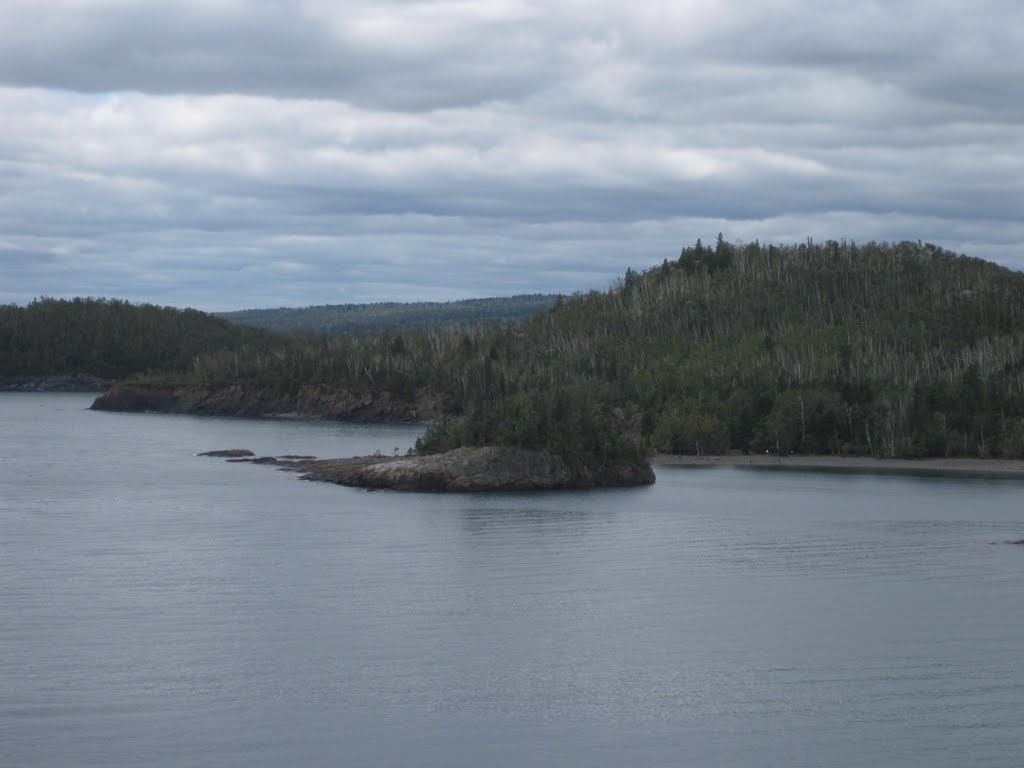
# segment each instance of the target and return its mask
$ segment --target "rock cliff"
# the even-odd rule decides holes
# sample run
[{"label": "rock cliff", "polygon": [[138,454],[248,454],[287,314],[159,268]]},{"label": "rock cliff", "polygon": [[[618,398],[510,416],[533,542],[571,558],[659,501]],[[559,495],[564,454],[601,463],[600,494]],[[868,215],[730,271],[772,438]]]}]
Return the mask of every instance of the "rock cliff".
[{"label": "rock cliff", "polygon": [[295,394],[286,394],[270,388],[233,385],[218,388],[170,387],[150,387],[142,385],[119,384],[112,387],[95,401],[91,407],[96,410],[125,411],[150,411],[170,413],[255,417],[282,417],[369,422],[428,422],[439,418],[441,412],[439,399],[427,390],[419,390],[411,402],[389,392],[365,392],[343,389],[326,389],[310,385],[302,386]]}]

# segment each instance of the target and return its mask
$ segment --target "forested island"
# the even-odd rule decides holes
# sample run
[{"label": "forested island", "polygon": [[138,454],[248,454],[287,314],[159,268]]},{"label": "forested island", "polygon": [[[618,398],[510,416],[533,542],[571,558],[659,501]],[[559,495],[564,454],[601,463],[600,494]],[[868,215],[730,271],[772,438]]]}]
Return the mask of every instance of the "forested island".
[{"label": "forested island", "polygon": [[1024,458],[1024,274],[920,242],[858,244],[833,241],[790,245],[732,244],[720,238],[711,246],[699,242],[643,272],[629,271],[609,289],[573,295],[519,322],[339,335],[284,335],[235,325],[202,313],[103,301],[38,301],[28,307],[0,307],[0,374],[7,376],[69,371],[125,378],[95,403],[97,408],[434,422],[415,448],[422,456],[468,446],[504,446],[556,455],[581,466],[643,466],[651,454],[791,453],[887,457]]}]

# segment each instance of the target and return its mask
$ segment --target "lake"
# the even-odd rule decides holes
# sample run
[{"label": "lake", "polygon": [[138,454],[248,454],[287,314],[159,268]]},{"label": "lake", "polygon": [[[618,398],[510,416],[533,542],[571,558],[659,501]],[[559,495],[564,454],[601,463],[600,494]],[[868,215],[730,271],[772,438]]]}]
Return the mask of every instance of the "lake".
[{"label": "lake", "polygon": [[249,448],[262,455],[309,454],[325,457],[407,450],[421,431],[416,428],[91,412],[89,395],[4,393],[0,395],[0,764],[12,766],[664,766],[1005,766],[1019,764],[1024,748],[1024,547],[995,542],[1024,538],[1024,481],[658,467],[656,485],[637,489],[455,496],[366,491],[304,481],[279,470],[193,455],[214,448]]}]

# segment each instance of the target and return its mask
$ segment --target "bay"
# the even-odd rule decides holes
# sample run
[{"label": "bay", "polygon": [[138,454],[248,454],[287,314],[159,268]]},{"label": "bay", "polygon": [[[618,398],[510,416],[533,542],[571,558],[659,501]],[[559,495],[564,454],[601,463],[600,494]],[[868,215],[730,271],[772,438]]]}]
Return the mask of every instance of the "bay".
[{"label": "bay", "polygon": [[1024,537],[1021,481],[659,467],[654,487],[583,492],[452,496],[365,491],[303,481],[275,469],[195,456],[199,451],[238,447],[269,455],[314,454],[322,457],[405,451],[420,433],[418,428],[90,412],[88,395],[0,393],[0,765],[172,766],[376,765],[695,765],[740,766],[1012,765],[1024,751],[1024,548],[1000,542]]}]

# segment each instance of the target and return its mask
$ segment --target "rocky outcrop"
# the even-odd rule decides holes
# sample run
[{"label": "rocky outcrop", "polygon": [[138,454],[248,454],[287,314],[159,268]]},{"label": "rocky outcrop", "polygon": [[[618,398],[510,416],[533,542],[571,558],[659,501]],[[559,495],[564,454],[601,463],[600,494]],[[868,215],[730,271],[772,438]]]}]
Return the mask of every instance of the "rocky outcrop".
[{"label": "rocky outcrop", "polygon": [[480,492],[574,489],[647,485],[655,483],[655,475],[649,463],[639,466],[621,464],[592,467],[570,464],[558,456],[536,451],[501,447],[466,447],[435,455],[398,457],[373,456],[336,459],[319,459],[304,457],[253,457],[252,452],[241,449],[204,452],[201,456],[225,456],[229,462],[275,465],[284,470],[300,472],[304,479],[358,487],[404,491]]},{"label": "rocky outcrop", "polygon": [[92,408],[96,410],[201,414],[206,415],[318,419],[360,422],[430,422],[440,417],[440,400],[426,389],[418,391],[411,402],[389,392],[374,392],[304,386],[292,395],[268,387],[245,387],[233,385],[217,388],[179,387],[154,387],[130,384],[119,384],[112,387],[93,403]]},{"label": "rocky outcrop", "polygon": [[498,447],[461,448],[441,454],[397,458],[373,457],[303,461],[294,463],[291,467],[302,472],[307,479],[360,487],[410,491],[472,492],[541,490],[628,486],[652,484],[655,479],[651,466],[609,465],[598,467],[571,465],[559,456],[521,449]]}]

